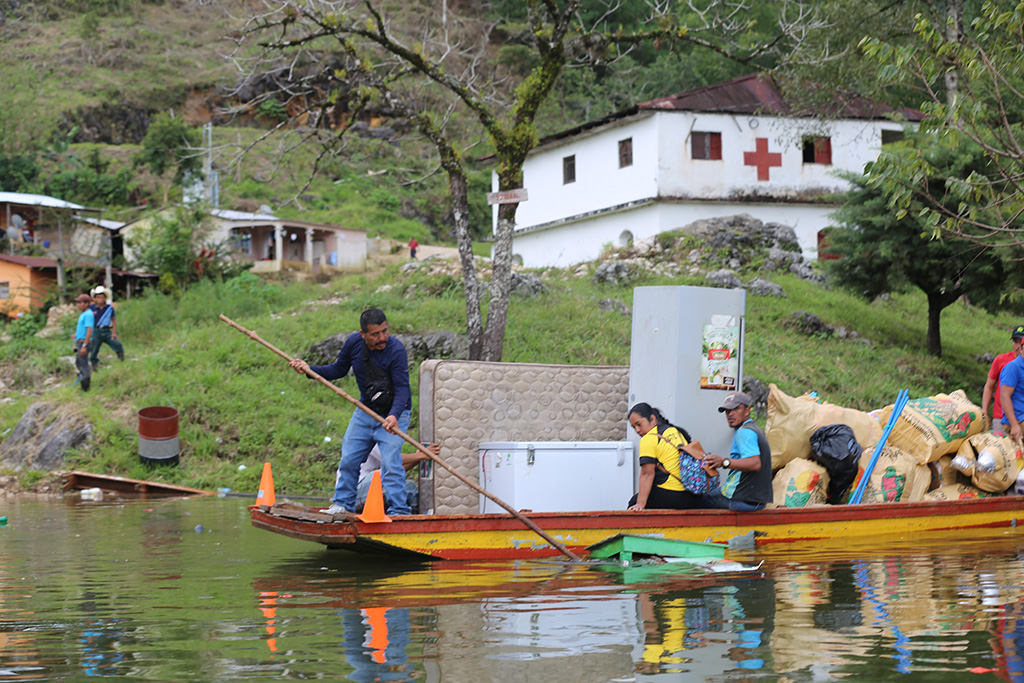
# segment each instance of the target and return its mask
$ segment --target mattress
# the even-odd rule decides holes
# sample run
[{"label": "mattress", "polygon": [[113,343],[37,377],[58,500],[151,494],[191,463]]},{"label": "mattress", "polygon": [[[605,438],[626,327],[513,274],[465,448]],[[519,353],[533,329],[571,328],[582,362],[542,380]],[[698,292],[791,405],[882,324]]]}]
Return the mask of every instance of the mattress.
[{"label": "mattress", "polygon": [[[478,483],[479,443],[498,441],[618,441],[626,439],[629,378],[629,366],[574,366],[432,359],[420,364],[419,393],[419,433],[422,442],[441,443],[441,458],[469,480]],[[479,495],[443,467],[434,466],[420,470],[420,510],[437,514],[476,514],[479,509]]]}]

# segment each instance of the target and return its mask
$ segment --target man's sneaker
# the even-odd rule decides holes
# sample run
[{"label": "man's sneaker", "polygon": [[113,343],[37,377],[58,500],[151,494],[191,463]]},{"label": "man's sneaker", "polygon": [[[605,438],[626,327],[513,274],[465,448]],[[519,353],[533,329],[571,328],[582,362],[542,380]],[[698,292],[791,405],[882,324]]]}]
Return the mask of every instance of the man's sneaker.
[{"label": "man's sneaker", "polygon": [[330,515],[340,514],[344,514],[350,512],[344,506],[333,503],[323,512]]}]

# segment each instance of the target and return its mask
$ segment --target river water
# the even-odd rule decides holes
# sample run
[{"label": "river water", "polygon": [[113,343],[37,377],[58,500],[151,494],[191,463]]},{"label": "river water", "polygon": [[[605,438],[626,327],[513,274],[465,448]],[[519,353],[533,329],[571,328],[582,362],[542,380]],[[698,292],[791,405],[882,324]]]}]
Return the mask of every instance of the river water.
[{"label": "river water", "polygon": [[730,556],[758,571],[708,574],[673,566],[576,566],[560,561],[410,564],[393,560],[374,562],[251,528],[244,499],[96,500],[0,498],[0,514],[9,520],[0,530],[0,680],[83,680],[96,676],[159,681],[276,679],[358,681],[633,681],[1024,680],[1024,533],[994,533],[922,545],[891,539],[871,545],[799,545]]}]

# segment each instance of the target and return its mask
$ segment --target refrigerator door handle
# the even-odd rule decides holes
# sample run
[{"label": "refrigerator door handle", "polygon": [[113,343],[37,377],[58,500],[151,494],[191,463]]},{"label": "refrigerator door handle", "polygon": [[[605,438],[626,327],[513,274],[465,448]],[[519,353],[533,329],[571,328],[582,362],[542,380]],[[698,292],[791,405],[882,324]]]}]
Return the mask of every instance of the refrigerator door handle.
[{"label": "refrigerator door handle", "polygon": [[617,466],[622,467],[625,463],[625,444],[619,444],[617,448]]}]

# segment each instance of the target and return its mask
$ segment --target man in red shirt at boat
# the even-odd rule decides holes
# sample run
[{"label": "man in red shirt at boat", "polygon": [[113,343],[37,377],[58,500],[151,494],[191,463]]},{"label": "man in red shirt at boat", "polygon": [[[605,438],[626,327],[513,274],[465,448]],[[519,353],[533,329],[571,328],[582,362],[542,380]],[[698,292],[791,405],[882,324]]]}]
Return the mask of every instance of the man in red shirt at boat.
[{"label": "man in red shirt at boat", "polygon": [[989,416],[989,406],[992,405],[991,425],[998,428],[1003,414],[1000,397],[1000,384],[999,379],[1002,369],[1009,363],[1018,357],[1024,344],[1024,324],[1013,328],[1011,335],[1012,350],[997,356],[992,363],[983,391],[981,408],[984,416],[987,420]]},{"label": "man in red shirt at boat", "polygon": [[738,511],[762,510],[773,498],[772,484],[771,451],[763,431],[750,417],[751,397],[743,392],[734,392],[729,394],[718,410],[725,413],[728,423],[735,431],[728,458],[712,453],[705,454],[705,462],[712,468],[726,470],[727,474],[722,486],[702,495],[702,501],[705,507]]}]

